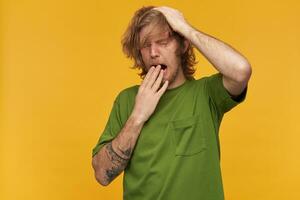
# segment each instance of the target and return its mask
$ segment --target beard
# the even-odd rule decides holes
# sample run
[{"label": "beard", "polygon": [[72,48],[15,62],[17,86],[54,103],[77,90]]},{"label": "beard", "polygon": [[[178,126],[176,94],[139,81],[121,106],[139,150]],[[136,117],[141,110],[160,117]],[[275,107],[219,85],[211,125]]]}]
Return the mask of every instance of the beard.
[{"label": "beard", "polygon": [[180,67],[179,65],[176,69],[176,71],[172,74],[171,75],[171,76],[169,80],[169,85],[173,83],[178,75],[179,71],[179,67]]},{"label": "beard", "polygon": [[178,49],[175,51],[176,58],[178,62],[177,63],[177,67],[175,69],[174,73],[170,74],[170,78],[167,80],[169,81],[168,86],[170,86],[176,79],[178,77],[180,68],[183,70],[182,65],[182,54],[180,50],[180,48],[176,48]]},{"label": "beard", "polygon": [[[167,79],[169,83],[168,84],[169,87],[176,79],[179,73],[179,70],[181,66],[177,66],[175,71],[171,74],[170,73],[170,77],[171,78]],[[160,85],[160,89],[162,87],[166,80],[163,79]]]}]

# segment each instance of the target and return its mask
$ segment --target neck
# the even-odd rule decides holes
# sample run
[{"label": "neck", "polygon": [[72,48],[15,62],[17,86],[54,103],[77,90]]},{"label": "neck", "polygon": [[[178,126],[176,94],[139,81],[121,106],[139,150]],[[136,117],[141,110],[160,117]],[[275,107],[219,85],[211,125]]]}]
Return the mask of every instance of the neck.
[{"label": "neck", "polygon": [[186,79],[182,71],[180,69],[180,72],[173,82],[169,85],[168,86],[167,90],[168,89],[172,89],[177,87],[183,84],[186,80]]}]

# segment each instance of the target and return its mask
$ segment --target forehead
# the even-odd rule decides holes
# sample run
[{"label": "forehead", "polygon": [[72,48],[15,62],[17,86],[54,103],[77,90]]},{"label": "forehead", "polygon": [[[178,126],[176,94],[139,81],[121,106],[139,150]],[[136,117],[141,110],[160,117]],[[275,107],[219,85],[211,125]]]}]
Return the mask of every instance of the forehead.
[{"label": "forehead", "polygon": [[169,35],[171,31],[169,27],[167,26],[155,25],[151,25],[151,24],[142,28],[139,34],[140,42],[140,43],[144,43],[146,41],[150,41],[165,37],[169,36]]}]

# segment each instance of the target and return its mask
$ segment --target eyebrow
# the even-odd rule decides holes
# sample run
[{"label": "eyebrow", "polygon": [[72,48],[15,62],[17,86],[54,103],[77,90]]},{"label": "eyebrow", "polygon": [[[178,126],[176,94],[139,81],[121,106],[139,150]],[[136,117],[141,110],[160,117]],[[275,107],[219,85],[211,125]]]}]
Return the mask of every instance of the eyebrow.
[{"label": "eyebrow", "polygon": [[[173,31],[168,31],[170,30],[166,31],[167,32],[168,32],[167,36],[163,38],[159,38],[159,39],[155,41],[158,42],[169,39],[174,36],[174,35]],[[147,37],[143,38],[143,39],[140,43],[141,48],[143,46],[148,42],[149,42],[149,37],[145,36]]]}]

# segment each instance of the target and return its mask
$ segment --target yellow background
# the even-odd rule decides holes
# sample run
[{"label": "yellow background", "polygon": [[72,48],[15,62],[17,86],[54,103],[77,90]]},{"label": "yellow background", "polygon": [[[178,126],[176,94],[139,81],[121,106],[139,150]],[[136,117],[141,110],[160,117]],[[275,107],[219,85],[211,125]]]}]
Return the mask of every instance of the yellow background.
[{"label": "yellow background", "polygon": [[[300,32],[300,1],[251,0],[247,1],[230,0],[226,1],[197,0],[191,1],[99,1],[94,0],[78,1],[46,0],[3,0],[1,4],[0,54],[1,64],[1,87],[0,184],[0,200],[71,199],[122,199],[122,174],[108,187],[101,187],[94,178],[91,162],[91,153],[105,125],[114,99],[119,91],[140,82],[137,71],[129,69],[132,63],[122,54],[120,42],[121,37],[135,10],[144,5],[168,5],[179,9],[193,26],[228,43],[245,55],[252,64],[253,72],[249,85],[247,100],[224,116],[220,132],[221,140],[221,162],[226,200],[293,200],[300,199],[299,186],[300,173],[299,122],[296,118],[299,114]],[[199,52],[196,79],[216,72],[212,66]]]}]

